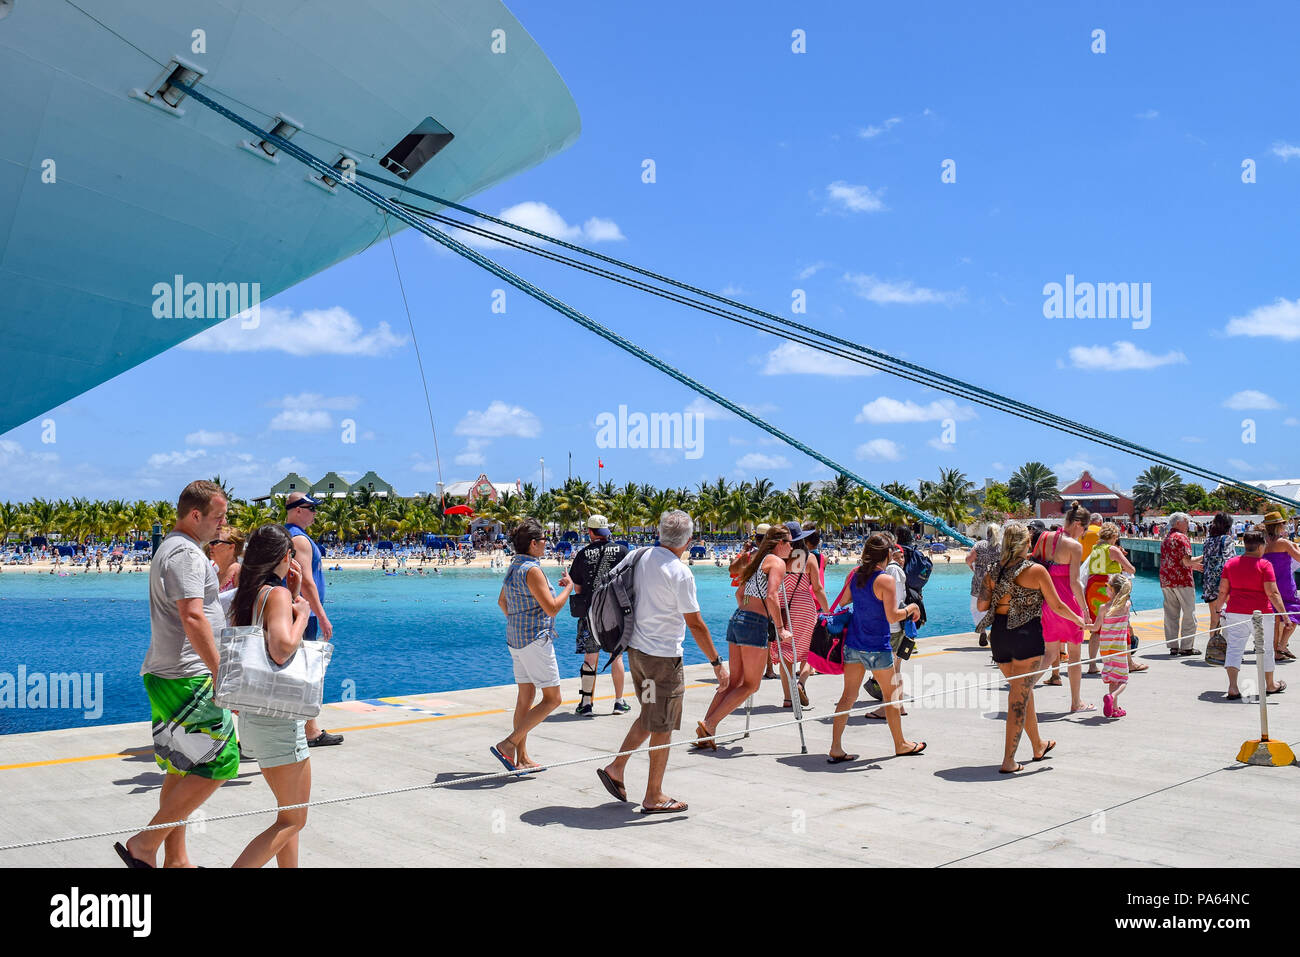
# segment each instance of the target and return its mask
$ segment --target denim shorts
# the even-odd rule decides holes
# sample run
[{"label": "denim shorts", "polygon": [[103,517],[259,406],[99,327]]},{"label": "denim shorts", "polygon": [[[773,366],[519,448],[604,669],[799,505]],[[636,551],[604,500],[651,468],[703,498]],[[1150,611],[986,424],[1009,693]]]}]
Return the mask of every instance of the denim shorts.
[{"label": "denim shorts", "polygon": [[743,646],[765,648],[768,643],[769,621],[766,615],[738,609],[729,620],[727,632],[727,642]]},{"label": "denim shorts", "polygon": [[892,651],[869,651],[845,647],[843,651],[843,661],[845,665],[851,664],[860,664],[865,666],[868,671],[885,670],[892,668],[894,663],[894,656]]}]

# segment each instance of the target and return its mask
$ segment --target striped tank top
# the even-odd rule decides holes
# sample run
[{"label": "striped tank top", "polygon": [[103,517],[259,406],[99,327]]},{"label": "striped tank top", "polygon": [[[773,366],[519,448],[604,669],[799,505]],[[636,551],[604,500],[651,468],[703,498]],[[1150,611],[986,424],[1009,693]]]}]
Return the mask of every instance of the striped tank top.
[{"label": "striped tank top", "polygon": [[538,640],[555,640],[554,618],[546,614],[529,589],[526,580],[529,570],[533,567],[541,568],[541,563],[534,557],[527,555],[515,555],[504,579],[507,610],[507,645],[519,650]]}]

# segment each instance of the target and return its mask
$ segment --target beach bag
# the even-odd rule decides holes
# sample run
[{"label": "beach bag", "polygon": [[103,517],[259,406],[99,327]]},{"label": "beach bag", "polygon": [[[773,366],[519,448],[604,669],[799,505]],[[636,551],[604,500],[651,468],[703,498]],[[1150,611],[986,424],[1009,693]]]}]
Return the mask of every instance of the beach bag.
[{"label": "beach bag", "polygon": [[819,673],[833,675],[843,675],[843,653],[845,633],[852,614],[852,609],[836,611],[833,608],[830,612],[820,613],[812,633],[807,658],[808,663]]},{"label": "beach bag", "polygon": [[1216,629],[1207,641],[1204,659],[1207,664],[1223,667],[1226,660],[1227,642],[1220,629]]},{"label": "beach bag", "polygon": [[212,697],[218,707],[274,718],[304,720],[318,716],[322,706],[325,674],[334,646],[328,641],[303,641],[284,665],[277,664],[269,654],[261,616],[270,593],[268,588],[261,597],[251,626],[226,626],[219,633],[219,666]]},{"label": "beach bag", "polygon": [[919,595],[931,576],[933,565],[932,559],[913,546],[903,546],[905,556],[903,566],[908,591]]},{"label": "beach bag", "polygon": [[635,568],[642,557],[654,549],[648,547],[637,550],[622,560],[594,590],[586,618],[591,632],[610,657],[606,663],[605,669],[627,649],[634,627],[635,595]]},{"label": "beach bag", "polygon": [[908,618],[903,621],[903,637],[900,641],[897,653],[897,657],[903,660],[909,660],[916,648],[916,639],[918,635],[917,624]]}]

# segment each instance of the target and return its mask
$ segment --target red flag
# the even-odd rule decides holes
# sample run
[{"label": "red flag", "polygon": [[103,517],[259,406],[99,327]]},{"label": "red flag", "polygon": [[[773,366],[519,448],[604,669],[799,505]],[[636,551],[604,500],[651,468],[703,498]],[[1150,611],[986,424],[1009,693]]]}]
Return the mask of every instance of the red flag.
[{"label": "red flag", "polygon": [[603,462],[602,460],[598,458],[598,468],[602,468],[603,470]]}]

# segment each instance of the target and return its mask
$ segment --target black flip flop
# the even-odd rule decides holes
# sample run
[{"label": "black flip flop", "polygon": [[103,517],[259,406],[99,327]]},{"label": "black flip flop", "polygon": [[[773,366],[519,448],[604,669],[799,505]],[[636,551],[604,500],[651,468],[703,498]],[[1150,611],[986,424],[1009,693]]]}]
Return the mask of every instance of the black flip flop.
[{"label": "black flip flop", "polygon": [[1225,695],[1225,700],[1233,701],[1240,700],[1242,697],[1240,693],[1235,695]]},{"label": "black flip flop", "polygon": [[907,752],[898,753],[894,756],[918,756],[924,752],[927,746],[927,742],[919,742],[919,747],[915,747]]},{"label": "black flip flop", "polygon": [[641,810],[643,814],[669,814],[685,812],[688,808],[688,805],[680,801],[672,800],[660,804],[653,808],[649,808],[643,805]]},{"label": "black flip flop", "polygon": [[1012,774],[1020,772],[1024,770],[1025,768],[1023,764],[1018,763],[1014,770],[1008,770],[999,768],[999,774]]},{"label": "black flip flop", "polygon": [[1043,754],[1040,756],[1033,758],[1032,761],[1039,762],[1045,759],[1048,754],[1055,748],[1057,742],[1051,741],[1045,748]]},{"label": "black flip flop", "polygon": [[1288,685],[1284,682],[1280,682],[1278,688],[1271,690],[1266,690],[1266,695],[1270,695],[1274,694],[1283,693],[1286,689]]},{"label": "black flip flop", "polygon": [[605,788],[613,797],[622,802],[628,802],[625,785],[621,782],[616,782],[603,768],[599,768],[596,772],[598,776]]},{"label": "black flip flop", "polygon": [[859,754],[849,754],[847,753],[840,756],[829,756],[827,763],[836,764],[855,761],[859,758]]},{"label": "black flip flop", "polygon": [[114,849],[128,868],[139,869],[154,869],[154,866],[140,859],[133,857],[121,842],[114,843]]}]

